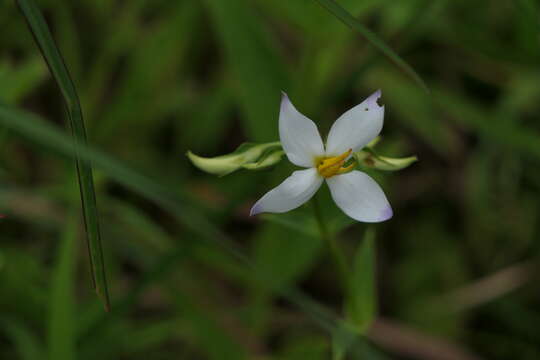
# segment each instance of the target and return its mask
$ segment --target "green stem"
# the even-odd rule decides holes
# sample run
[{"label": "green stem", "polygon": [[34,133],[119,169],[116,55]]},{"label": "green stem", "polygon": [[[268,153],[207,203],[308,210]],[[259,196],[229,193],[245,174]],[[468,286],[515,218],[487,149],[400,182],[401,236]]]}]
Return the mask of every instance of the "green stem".
[{"label": "green stem", "polygon": [[339,247],[337,243],[336,238],[331,235],[323,219],[322,213],[320,208],[319,201],[315,195],[312,200],[313,204],[314,213],[319,229],[322,238],[327,244],[330,250],[333,259],[339,272],[341,279],[343,283],[343,290],[346,290],[348,277],[349,275],[349,270],[346,259],[343,253]]}]

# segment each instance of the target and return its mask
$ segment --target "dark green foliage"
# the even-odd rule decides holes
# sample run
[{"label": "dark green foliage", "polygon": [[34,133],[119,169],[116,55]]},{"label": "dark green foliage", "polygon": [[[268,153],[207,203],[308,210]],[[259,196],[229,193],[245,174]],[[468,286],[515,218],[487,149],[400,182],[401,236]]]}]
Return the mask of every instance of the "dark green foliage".
[{"label": "dark green foliage", "polygon": [[[39,51],[14,1],[0,1],[0,215],[0,328],[0,359],[258,359],[262,360],[327,359],[348,349],[347,359],[431,358],[425,351],[444,342],[435,351],[493,359],[537,359],[540,355],[540,336],[534,325],[540,317],[540,301],[536,284],[540,204],[540,35],[538,5],[534,0],[497,1],[353,0],[326,1],[304,0],[61,1],[37,1],[73,77],[84,113],[91,146],[78,146],[81,161],[92,163],[112,309],[106,314],[92,289],[80,209],[72,136],[64,126],[63,97],[39,55]],[[244,142],[277,141],[280,91],[286,91],[297,108],[315,121],[324,135],[334,119],[380,87],[387,116],[376,154],[392,157],[416,154],[420,160],[400,172],[370,172],[385,190],[395,213],[389,222],[374,225],[375,240],[364,239],[367,226],[350,220],[335,207],[325,186],[318,195],[323,220],[346,254],[351,271],[349,304],[345,307],[339,273],[318,233],[310,204],[288,213],[248,217],[249,208],[258,198],[289,175],[294,168],[284,160],[270,170],[236,172],[221,178],[198,171],[184,155],[189,150],[208,157],[230,153]],[[362,338],[357,335],[358,328],[336,320],[348,318],[363,331],[375,311],[380,317]],[[401,61],[411,66],[430,90],[429,94],[413,80]],[[392,48],[393,61],[379,51],[383,43]],[[400,344],[398,335],[421,334]],[[364,38],[366,30],[377,38],[375,46]]]}]

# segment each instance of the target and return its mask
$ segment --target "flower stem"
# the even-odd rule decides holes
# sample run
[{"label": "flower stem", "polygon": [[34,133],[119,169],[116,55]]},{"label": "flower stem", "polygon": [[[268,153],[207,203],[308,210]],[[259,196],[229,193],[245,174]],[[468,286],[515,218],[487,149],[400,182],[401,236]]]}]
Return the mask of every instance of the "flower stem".
[{"label": "flower stem", "polygon": [[312,200],[313,204],[314,213],[319,229],[321,237],[327,244],[329,248],[343,284],[343,290],[346,290],[349,271],[346,259],[343,253],[339,247],[335,237],[331,235],[324,221],[317,196],[314,196]]}]

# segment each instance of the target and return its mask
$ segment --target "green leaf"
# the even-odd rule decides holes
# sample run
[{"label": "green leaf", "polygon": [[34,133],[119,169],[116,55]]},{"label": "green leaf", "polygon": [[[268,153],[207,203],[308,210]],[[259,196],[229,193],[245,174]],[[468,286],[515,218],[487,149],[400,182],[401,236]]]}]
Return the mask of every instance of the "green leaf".
[{"label": "green leaf", "polygon": [[377,49],[381,52],[397,66],[401,69],[417,83],[421,87],[427,92],[429,92],[429,90],[424,82],[414,69],[389,47],[386,43],[370,30],[362,25],[357,19],[335,1],[333,0],[315,0],[342,22],[346,25],[358,32]]},{"label": "green leaf", "polygon": [[77,222],[73,219],[69,219],[65,230],[58,247],[57,258],[57,263],[54,269],[49,302],[48,347],[49,359],[57,359],[68,360],[76,358],[76,334],[74,321],[75,317],[75,309],[74,286],[76,261],[76,244]]},{"label": "green leaf", "polygon": [[246,143],[239,146],[233,153],[211,158],[206,158],[196,155],[189,151],[187,155],[194,165],[205,172],[221,176],[227,175],[242,168],[250,170],[259,170],[267,168],[276,164],[280,161],[284,153],[282,150],[279,142],[274,142],[262,144]]},{"label": "green leaf", "polygon": [[353,155],[356,160],[358,164],[364,167],[372,168],[377,170],[390,171],[396,171],[401,170],[409,166],[418,160],[417,156],[413,156],[402,158],[393,158],[381,156],[377,155],[371,148],[365,148],[365,149],[354,153]]},{"label": "green leaf", "polygon": [[375,237],[375,231],[370,227],[366,232],[363,242],[359,246],[354,259],[352,276],[350,276],[350,281],[348,289],[348,293],[345,306],[347,319],[361,334],[365,334],[372,322],[376,316],[376,297],[375,274],[375,247],[374,243]]},{"label": "green leaf", "polygon": [[332,360],[344,360],[350,348],[355,341],[355,337],[350,329],[347,328],[351,325],[340,323],[332,333]]},{"label": "green leaf", "polygon": [[352,328],[350,323],[339,323],[332,333],[332,360],[345,360],[347,357],[351,359],[372,360],[387,360],[388,358],[371,345],[367,337],[358,335],[354,328]]},{"label": "green leaf", "polygon": [[102,301],[107,311],[109,308],[109,299],[101,243],[99,224],[91,163],[80,158],[79,153],[79,147],[86,144],[86,132],[78,96],[75,87],[53,38],[39,9],[33,0],[16,0],[22,12],[48,66],[50,71],[61,91],[67,110],[75,145],[73,149],[76,155],[76,161],[88,246],[91,263],[94,286],[98,295]]}]

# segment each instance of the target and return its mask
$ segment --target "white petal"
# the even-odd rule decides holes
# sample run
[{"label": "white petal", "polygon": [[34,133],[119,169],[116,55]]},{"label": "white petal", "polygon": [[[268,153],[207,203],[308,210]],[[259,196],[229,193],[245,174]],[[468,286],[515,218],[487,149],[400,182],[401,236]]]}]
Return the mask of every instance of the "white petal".
[{"label": "white petal", "polygon": [[378,135],[382,129],[384,114],[384,106],[377,105],[377,100],[381,95],[381,91],[378,90],[364,101],[346,112],[337,119],[332,126],[329,133],[326,146],[326,154],[330,156],[336,156],[341,154],[350,149],[357,151],[361,149]]},{"label": "white petal", "polygon": [[280,213],[289,211],[298,207],[310,199],[322,184],[323,180],[314,167],[309,169],[296,171],[275,188],[271,190],[255,203],[251,210],[250,215],[255,215],[264,212]]},{"label": "white petal", "polygon": [[326,180],[330,188],[332,197],[336,203],[347,215],[356,220],[364,222],[381,222],[391,218],[393,214],[392,210],[384,193],[378,184],[373,179],[363,172],[357,171],[353,171],[348,173],[331,177]]},{"label": "white petal", "polygon": [[300,113],[290,101],[287,95],[283,92],[279,118],[279,131],[281,143],[286,154],[289,159],[293,164],[304,167],[310,167],[314,166],[314,158],[318,156],[324,155],[324,147],[316,125],[309,119]]}]

